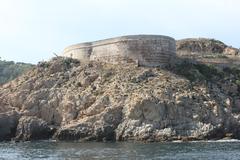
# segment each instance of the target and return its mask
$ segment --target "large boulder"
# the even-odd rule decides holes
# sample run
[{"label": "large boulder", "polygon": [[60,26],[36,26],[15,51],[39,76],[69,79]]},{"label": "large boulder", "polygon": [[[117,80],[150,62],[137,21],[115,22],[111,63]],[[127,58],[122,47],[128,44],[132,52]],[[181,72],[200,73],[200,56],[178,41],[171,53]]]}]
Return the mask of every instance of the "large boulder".
[{"label": "large boulder", "polygon": [[[122,111],[121,113],[122,108],[118,106],[114,107],[111,107],[107,108],[102,112],[98,114],[95,113],[94,115],[87,117],[80,121],[74,124],[70,124],[63,126],[55,133],[54,138],[60,140],[72,140],[87,141],[91,140],[96,141],[112,141],[116,140],[116,134],[115,130],[122,119]],[[100,109],[97,107],[95,108],[90,109],[93,110],[95,109],[95,112],[100,111],[96,109]]]},{"label": "large boulder", "polygon": [[16,138],[16,140],[22,140],[26,141],[31,140],[36,140],[47,139],[51,138],[52,135],[54,130],[50,128],[47,124],[47,122],[43,121],[43,120],[36,117],[32,117],[24,116],[20,118],[19,123],[17,127]]},{"label": "large boulder", "polygon": [[227,47],[226,49],[225,47],[224,54],[225,54],[229,56],[236,56],[240,54],[240,53],[239,49],[231,47]]},{"label": "large boulder", "polygon": [[17,125],[18,125],[19,115],[16,111],[10,111],[12,112],[0,113],[0,141],[6,140],[10,140],[15,136]]}]

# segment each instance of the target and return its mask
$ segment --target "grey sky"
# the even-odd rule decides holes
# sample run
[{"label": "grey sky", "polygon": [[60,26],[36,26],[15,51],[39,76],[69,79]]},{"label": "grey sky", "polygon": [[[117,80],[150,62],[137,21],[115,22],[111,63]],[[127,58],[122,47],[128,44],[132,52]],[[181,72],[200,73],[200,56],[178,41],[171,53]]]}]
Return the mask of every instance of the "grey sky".
[{"label": "grey sky", "polygon": [[42,60],[47,60],[53,56],[53,52],[60,54],[63,49],[68,45],[76,43],[96,40],[118,36],[132,34],[153,34],[168,35],[178,39],[194,37],[202,37],[215,38],[235,47],[240,48],[240,0],[0,0],[0,57],[4,58],[2,59],[35,63]]}]

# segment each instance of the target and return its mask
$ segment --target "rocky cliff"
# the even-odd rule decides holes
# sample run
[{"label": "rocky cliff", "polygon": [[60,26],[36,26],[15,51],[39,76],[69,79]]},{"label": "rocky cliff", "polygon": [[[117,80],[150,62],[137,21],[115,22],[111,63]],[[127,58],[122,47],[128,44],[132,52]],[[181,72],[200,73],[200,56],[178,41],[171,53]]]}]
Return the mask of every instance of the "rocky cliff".
[{"label": "rocky cliff", "polygon": [[237,68],[220,68],[210,65],[195,63],[180,58],[179,63],[168,68],[157,68],[139,67],[133,64],[121,65],[117,65],[95,62],[90,62],[84,63],[74,59],[57,57],[48,62],[39,63],[34,69],[11,82],[4,85],[0,88],[0,140],[32,140],[53,138],[59,140],[78,140],[82,141],[91,140],[99,141],[114,140],[121,141],[130,140],[151,141],[186,140],[218,139],[226,137],[235,138],[240,138],[240,70]]},{"label": "rocky cliff", "polygon": [[[27,74],[3,86],[0,91],[0,127],[2,139],[8,139],[15,138],[19,140],[27,140],[47,138],[53,137],[62,140],[127,140],[131,139],[138,140],[171,140],[187,138],[195,139],[216,138],[221,138],[228,134],[238,139],[239,133],[238,129],[239,121],[239,85],[232,81],[239,78],[239,70],[233,71],[237,73],[229,73],[229,71],[219,71],[204,65],[183,64],[177,68],[180,70],[165,70],[157,68],[151,68],[137,67],[133,65],[123,66],[110,65],[98,63],[91,63],[83,64],[76,60],[59,58],[46,63],[43,63]],[[189,72],[185,73],[188,68]]]}]

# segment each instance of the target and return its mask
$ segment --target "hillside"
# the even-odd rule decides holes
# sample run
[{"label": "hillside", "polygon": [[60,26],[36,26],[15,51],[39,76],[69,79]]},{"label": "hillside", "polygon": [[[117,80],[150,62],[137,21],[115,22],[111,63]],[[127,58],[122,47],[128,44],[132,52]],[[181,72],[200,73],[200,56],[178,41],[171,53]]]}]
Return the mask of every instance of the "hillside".
[{"label": "hillside", "polygon": [[240,71],[237,69],[226,69],[222,71],[205,65],[195,65],[183,63],[175,69],[167,70],[156,68],[150,68],[138,67],[130,65],[124,66],[120,66],[97,63],[92,62],[85,64],[75,60],[62,58],[58,58],[46,63],[43,63],[31,71],[17,79],[3,86],[0,91],[0,104],[1,108],[0,123],[1,135],[2,139],[6,139],[15,137],[20,140],[26,140],[48,138],[53,137],[60,140],[145,140],[154,141],[188,139],[201,139],[222,138],[227,135],[235,138],[239,138],[239,119],[240,115],[239,96],[239,81]]},{"label": "hillside", "polygon": [[32,64],[20,63],[16,63],[12,61],[4,61],[0,60],[0,85],[12,80],[19,76],[25,72],[31,69],[33,66]]},{"label": "hillside", "polygon": [[229,46],[218,40],[213,39],[201,38],[189,38],[187,39],[183,39],[176,42],[177,55],[182,58],[192,59],[190,60],[206,64],[213,64],[222,67],[240,67],[240,53],[239,49]]},{"label": "hillside", "polygon": [[[0,140],[31,140],[52,138],[58,140],[103,141],[110,140],[125,141],[129,140],[150,141],[199,140],[229,138],[235,138],[240,139],[240,69],[233,66],[229,67],[220,67],[214,64],[205,64],[201,62],[195,62],[184,56],[179,56],[176,65],[165,68],[152,67],[140,67],[130,63],[125,65],[116,65],[97,62],[83,62],[73,59],[60,57],[54,58],[50,61],[40,63],[29,72],[24,74],[18,78],[4,85],[0,89]],[[190,42],[188,47],[191,47]]]}]

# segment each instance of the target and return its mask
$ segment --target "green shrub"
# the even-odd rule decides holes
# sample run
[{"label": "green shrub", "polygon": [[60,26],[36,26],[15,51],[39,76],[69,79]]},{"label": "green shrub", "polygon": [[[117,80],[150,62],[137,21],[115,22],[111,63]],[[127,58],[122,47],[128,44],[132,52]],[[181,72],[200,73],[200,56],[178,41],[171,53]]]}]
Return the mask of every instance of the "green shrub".
[{"label": "green shrub", "polygon": [[181,75],[185,77],[191,81],[201,81],[205,80],[210,81],[218,80],[219,79],[224,78],[224,74],[221,70],[216,67],[212,65],[200,64],[201,63],[196,64],[186,61],[185,61],[182,63],[177,65],[175,71],[176,73]]},{"label": "green shrub", "polygon": [[3,84],[14,79],[31,68],[34,66],[31,64],[20,63],[16,63],[12,61],[4,61],[0,60],[0,84]]}]

